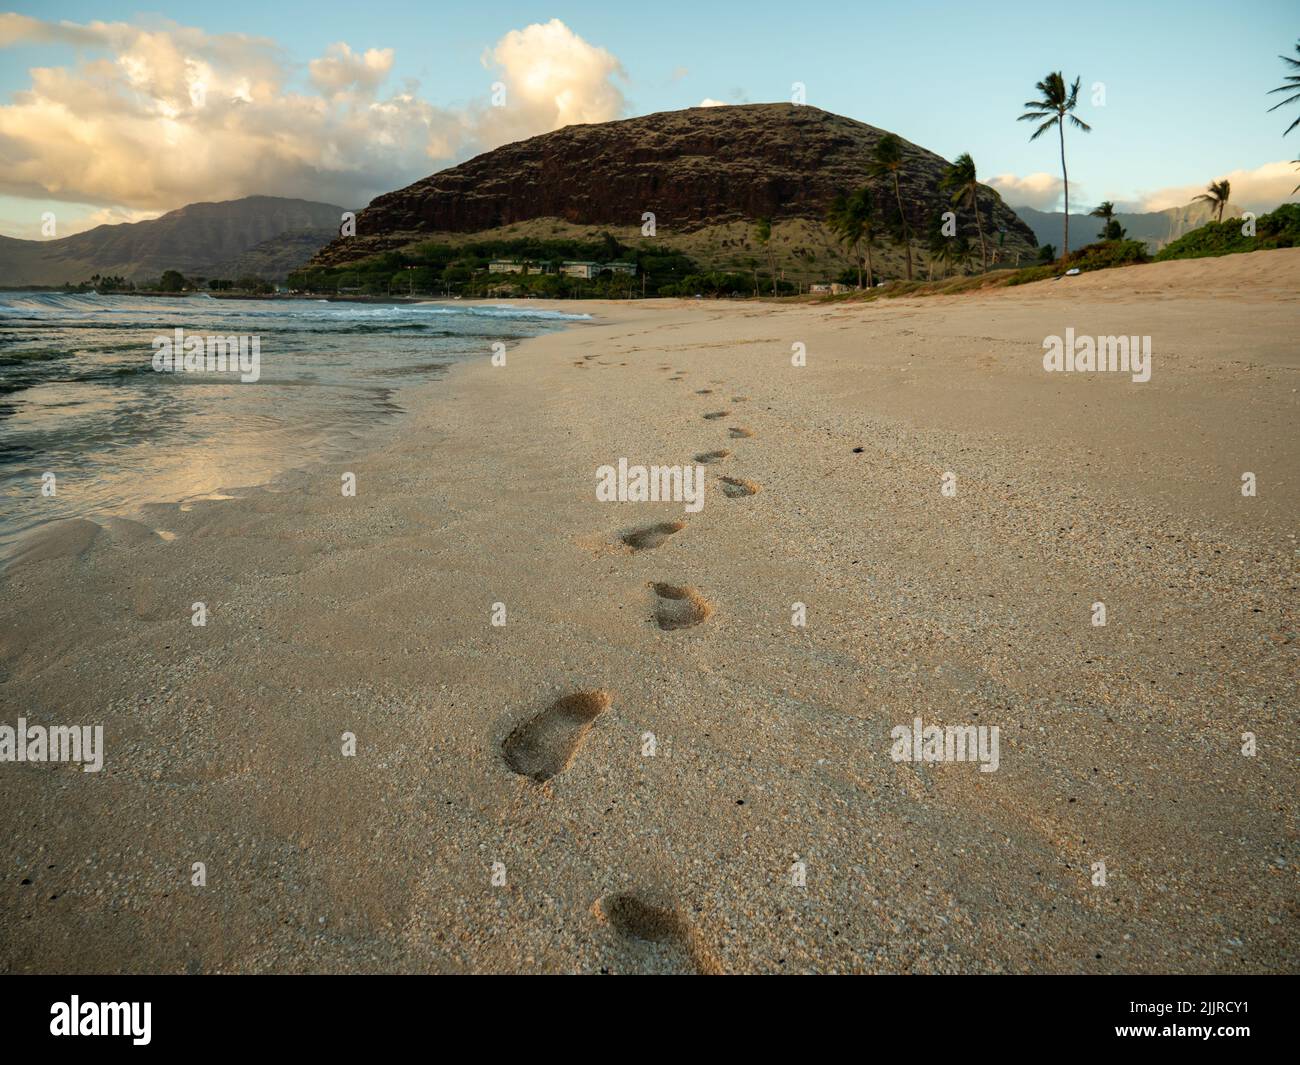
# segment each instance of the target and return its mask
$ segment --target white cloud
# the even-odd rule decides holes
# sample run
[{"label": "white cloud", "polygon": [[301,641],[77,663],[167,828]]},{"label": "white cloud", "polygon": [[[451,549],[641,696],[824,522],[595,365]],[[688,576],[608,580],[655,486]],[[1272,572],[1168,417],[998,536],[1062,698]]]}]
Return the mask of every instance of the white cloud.
[{"label": "white cloud", "polygon": [[[1060,177],[1044,172],[1038,172],[1021,177],[1008,173],[994,176],[985,183],[998,192],[1007,205],[1012,207],[1023,206],[1045,211],[1052,211],[1060,208],[1064,182]],[[1081,202],[1077,187],[1072,185],[1072,202]]]},{"label": "white cloud", "polygon": [[711,98],[706,97],[696,106],[703,107],[711,107],[728,106],[726,102]]},{"label": "white cloud", "polygon": [[329,95],[336,95],[350,90],[371,95],[390,74],[394,58],[394,49],[369,49],[363,54],[354,53],[346,42],[339,42],[330,46],[327,55],[310,61],[309,66],[311,80],[318,89]]},{"label": "white cloud", "polygon": [[[1297,202],[1297,197],[1292,191],[1300,182],[1300,171],[1294,161],[1276,161],[1251,169],[1240,169],[1214,176],[1214,180],[1228,179],[1231,187],[1230,203],[1243,209],[1259,213],[1269,212],[1284,202]],[[1159,211],[1174,206],[1183,206],[1205,191],[1209,182],[1208,178],[1204,183],[1168,187],[1147,193],[1140,193],[1136,198],[1121,205],[1121,210],[1139,212]]]},{"label": "white cloud", "polygon": [[557,18],[547,22],[508,32],[481,60],[486,68],[497,71],[506,91],[504,106],[487,108],[477,114],[476,139],[485,146],[495,146],[572,124],[605,122],[623,115],[627,102],[612,79],[626,77],[619,60],[605,49],[586,42]]},{"label": "white cloud", "polygon": [[193,202],[263,194],[311,198],[353,207],[471,154],[576,122],[600,122],[622,116],[627,105],[614,79],[624,76],[618,60],[605,49],[589,44],[557,19],[510,32],[484,55],[484,62],[507,87],[506,107],[490,107],[486,80],[481,103],[458,109],[440,108],[419,97],[416,84],[381,96],[395,60],[392,48],[357,51],[340,41],[308,64],[310,92],[290,87],[296,68],[274,41],[237,34],[214,34],[168,22],[145,28],[125,23],[55,23],[18,15],[0,15],[0,47],[27,41],[75,46],[79,55],[71,65],[30,69],[31,86],[0,106],[0,194],[157,213]]}]

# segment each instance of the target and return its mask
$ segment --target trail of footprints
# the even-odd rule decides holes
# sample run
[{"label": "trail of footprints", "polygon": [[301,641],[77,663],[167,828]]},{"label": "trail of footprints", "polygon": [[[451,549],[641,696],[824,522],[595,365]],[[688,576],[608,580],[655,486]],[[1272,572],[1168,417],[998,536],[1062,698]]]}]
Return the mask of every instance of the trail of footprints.
[{"label": "trail of footprints", "polygon": [[[597,719],[609,709],[613,696],[602,688],[566,695],[515,727],[502,743],[503,757],[512,771],[542,785],[571,766]],[[632,891],[603,896],[591,907],[594,917],[611,928],[634,961],[653,957],[702,974],[720,973],[722,968],[674,903],[646,898]],[[671,631],[697,626],[714,614],[714,605],[694,586],[649,582],[654,599],[653,620],[660,630]],[[634,528],[620,534],[620,541],[633,553],[654,550],[685,528],[685,521],[671,521]],[[720,476],[722,493],[732,499],[754,496],[760,485],[741,478]],[[719,464],[733,454],[724,448],[694,454],[694,462],[705,465]],[[730,439],[752,439],[753,431],[741,425],[729,427]],[[716,421],[729,415],[728,409],[703,414],[703,420]],[[687,371],[677,369],[669,380],[682,381]],[[713,395],[713,388],[697,389],[696,395]],[[596,356],[588,356],[573,365],[583,367]],[[733,396],[732,403],[746,402],[747,396]],[[659,366],[660,371],[674,370],[669,366]]]}]

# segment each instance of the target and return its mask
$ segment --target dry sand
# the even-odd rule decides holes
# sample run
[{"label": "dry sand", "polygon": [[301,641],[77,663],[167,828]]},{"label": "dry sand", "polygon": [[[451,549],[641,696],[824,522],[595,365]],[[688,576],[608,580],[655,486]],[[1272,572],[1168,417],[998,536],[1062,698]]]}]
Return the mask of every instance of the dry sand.
[{"label": "dry sand", "polygon": [[[823,306],[679,301],[590,305],[598,320],[512,348],[505,368],[468,363],[422,391],[390,445],[188,510],[157,506],[133,522],[50,529],[0,581],[0,723],[104,724],[105,768],[0,763],[0,968],[5,971],[1082,972],[1283,972],[1297,967],[1295,556],[1300,249],[1132,268],[977,295]],[[610,462],[672,464],[708,453],[706,505],[600,503],[595,468]],[[1153,377],[1043,373],[1042,340],[1070,326],[1078,333],[1151,335]],[[919,716],[927,723],[1000,726],[1000,769],[893,762],[890,730]],[[356,499],[339,492],[345,469],[358,474]],[[194,601],[208,604],[206,628],[189,624]],[[1244,471],[1257,474],[1258,496],[1242,497]],[[206,863],[207,886],[191,886],[193,862]],[[807,627],[791,625],[793,603],[806,603]],[[1106,603],[1108,625],[1090,624],[1095,601]],[[791,366],[793,343],[806,344],[807,366]],[[957,495],[940,494],[944,472],[957,474]]]}]

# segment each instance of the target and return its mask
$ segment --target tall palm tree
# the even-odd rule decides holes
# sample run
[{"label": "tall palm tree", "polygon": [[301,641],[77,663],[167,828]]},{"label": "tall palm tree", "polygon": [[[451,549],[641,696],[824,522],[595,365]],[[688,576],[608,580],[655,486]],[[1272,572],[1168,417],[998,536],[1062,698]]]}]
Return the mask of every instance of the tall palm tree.
[{"label": "tall palm tree", "polygon": [[1217,208],[1216,222],[1222,222],[1223,209],[1227,205],[1230,193],[1230,183],[1228,179],[1220,181],[1211,182],[1205,193],[1195,197],[1195,201],[1202,201],[1207,203],[1213,208]]},{"label": "tall palm tree", "polygon": [[1031,142],[1054,126],[1058,128],[1065,200],[1064,231],[1062,262],[1069,261],[1069,243],[1068,238],[1069,216],[1068,174],[1066,166],[1064,139],[1064,130],[1067,118],[1076,128],[1089,133],[1092,127],[1073,114],[1077,101],[1081,78],[1077,77],[1068,92],[1060,71],[1051,73],[1035,85],[1041,95],[1039,99],[1025,102],[1026,112],[1017,120],[1042,122],[1031,136]]},{"label": "tall palm tree", "polygon": [[941,189],[952,193],[951,202],[959,206],[964,199],[974,212],[980,244],[982,270],[988,271],[988,255],[979,212],[978,192],[979,186],[975,164],[969,153],[962,153],[946,170],[941,181]]},{"label": "tall palm tree", "polygon": [[913,280],[913,267],[910,234],[902,202],[899,178],[903,168],[902,142],[895,134],[887,133],[876,144],[873,154],[873,160],[868,172],[874,178],[887,178],[892,180],[900,219],[901,235],[906,255],[907,279]]},{"label": "tall palm tree", "polygon": [[[1269,91],[1269,94],[1283,92],[1292,93],[1288,97],[1267,110],[1270,112],[1300,100],[1300,73],[1293,73],[1286,77],[1283,84],[1274,89]],[[1293,70],[1300,71],[1300,59],[1292,58],[1281,54],[1279,58]],[[1284,132],[1284,136],[1288,134],[1300,124],[1300,115],[1288,127]],[[1300,40],[1295,47],[1296,52],[1300,56]],[[1292,192],[1300,191],[1300,184]],[[1300,157],[1294,161],[1300,165]]]}]

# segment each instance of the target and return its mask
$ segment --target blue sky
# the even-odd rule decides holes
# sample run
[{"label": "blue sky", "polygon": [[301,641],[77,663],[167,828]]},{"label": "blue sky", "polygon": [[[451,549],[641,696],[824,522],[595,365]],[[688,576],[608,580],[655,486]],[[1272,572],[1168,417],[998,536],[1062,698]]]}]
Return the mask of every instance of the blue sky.
[{"label": "blue sky", "polygon": [[[520,4],[362,3],[304,5],[226,0],[215,5],[67,2],[17,3],[9,10],[47,20],[124,22],[147,27],[166,19],[213,34],[243,33],[276,41],[294,87],[307,87],[307,63],[341,40],[358,53],[370,48],[395,50],[380,96],[417,80],[416,96],[440,108],[467,108],[485,99],[494,76],[480,58],[510,31],[556,18],[586,42],[613,53],[627,76],[613,78],[623,97],[623,113],[640,114],[697,105],[706,98],[729,102],[787,100],[794,81],[807,85],[807,102],[896,132],[949,158],[970,150],[985,177],[1059,172],[1055,139],[1029,143],[1030,125],[1015,121],[1038,78],[1055,68],[1083,79],[1081,115],[1094,127],[1090,136],[1068,134],[1073,202],[1093,204],[1102,199],[1138,203],[1160,190],[1198,186],[1232,171],[1249,171],[1300,155],[1300,131],[1281,136],[1294,113],[1266,112],[1278,98],[1265,95],[1286,75],[1278,53],[1291,52],[1300,33],[1300,9],[1294,0],[1248,0],[1239,4],[1095,2],[1087,5],[858,2],[840,6],[762,2],[701,2]],[[65,44],[19,42],[0,51],[0,103],[31,86],[30,67],[71,67],[79,51]],[[15,233],[16,203],[50,196],[18,197],[8,188],[0,198],[0,232]],[[1092,106],[1090,88],[1096,81],[1105,85],[1105,107]]]}]

